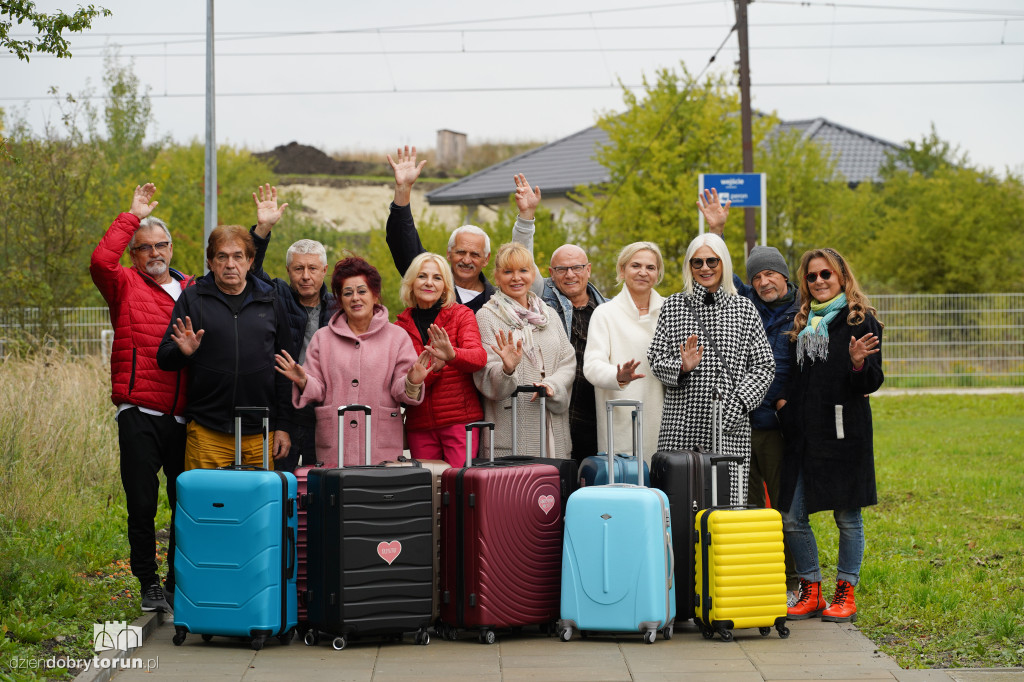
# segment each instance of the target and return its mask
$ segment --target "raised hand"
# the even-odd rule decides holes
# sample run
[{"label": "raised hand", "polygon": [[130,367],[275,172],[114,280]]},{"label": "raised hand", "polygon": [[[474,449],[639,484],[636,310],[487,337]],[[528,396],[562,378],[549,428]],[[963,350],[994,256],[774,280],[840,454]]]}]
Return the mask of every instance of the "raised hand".
[{"label": "raised hand", "polygon": [[409,382],[416,385],[422,384],[426,377],[431,372],[432,355],[425,349],[419,356],[408,372],[407,377]]},{"label": "raised hand", "polygon": [[643,378],[647,375],[634,372],[640,364],[640,361],[632,359],[624,363],[617,366],[617,375],[616,373],[617,382],[621,385],[629,384],[631,381]]},{"label": "raised hand", "polygon": [[880,341],[877,336],[870,332],[858,339],[851,337],[849,348],[850,357],[853,365],[853,368],[857,370],[861,369],[867,356],[876,353],[880,352]]},{"label": "raised hand", "polygon": [[704,216],[709,231],[719,236],[722,236],[731,204],[731,200],[727,201],[723,206],[720,202],[718,193],[716,188],[705,189],[703,195],[699,193],[697,203],[698,208]]},{"label": "raised hand", "polygon": [[198,332],[194,332],[190,317],[186,316],[184,322],[179,317],[173,322],[171,338],[186,357],[190,357],[199,347],[205,331],[201,329]]},{"label": "raised hand", "polygon": [[277,202],[277,188],[268,184],[258,187],[258,197],[256,192],[252,194],[257,210],[257,231],[261,237],[266,237],[274,225],[279,221],[289,204],[285,203],[279,206]]},{"label": "raised hand", "polygon": [[533,220],[535,216],[535,211],[541,200],[541,191],[538,185],[532,189],[524,174],[521,173],[513,176],[516,185],[515,198],[520,217],[527,220]]},{"label": "raised hand", "polygon": [[445,329],[435,324],[431,324],[428,330],[428,336],[430,343],[426,348],[431,354],[435,358],[445,363],[449,362],[455,358],[455,350],[451,343],[449,335]]},{"label": "raised hand", "polygon": [[490,345],[491,349],[501,357],[503,365],[503,370],[506,375],[512,375],[520,362],[521,362],[523,355],[522,339],[514,342],[511,331],[507,334],[503,330],[499,330],[495,335],[496,345]]},{"label": "raised hand", "polygon": [[146,183],[147,184],[135,188],[131,205],[129,212],[140,220],[144,219],[149,216],[159,203],[158,201],[151,201],[156,191],[156,186],[152,183]]},{"label": "raised hand", "polygon": [[412,187],[426,163],[426,159],[417,164],[415,146],[411,147],[398,148],[395,160],[388,154],[387,159],[394,172],[395,182],[395,204],[401,206],[407,205],[410,200]]},{"label": "raised hand", "polygon": [[680,350],[682,361],[681,372],[688,373],[697,367],[701,360],[703,351],[703,347],[698,344],[698,338],[696,334],[693,334],[680,344]]},{"label": "raised hand", "polygon": [[275,369],[298,386],[300,390],[304,390],[307,382],[307,376],[303,367],[294,360],[287,351],[282,349],[281,353],[274,356],[276,364]]}]

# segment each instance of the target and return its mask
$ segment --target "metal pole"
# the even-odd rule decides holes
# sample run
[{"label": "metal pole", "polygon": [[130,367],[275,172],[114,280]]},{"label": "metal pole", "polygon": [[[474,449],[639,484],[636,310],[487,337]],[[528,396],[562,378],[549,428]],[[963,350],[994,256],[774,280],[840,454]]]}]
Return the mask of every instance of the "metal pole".
[{"label": "metal pole", "polygon": [[217,224],[217,170],[215,122],[215,79],[214,56],[214,0],[207,0],[206,82],[206,115],[204,205],[204,246],[208,243],[211,232]]},{"label": "metal pole", "polygon": [[[754,173],[752,141],[749,58],[747,24],[747,5],[749,0],[734,0],[736,15],[736,27],[740,53],[739,76],[740,84],[743,173]],[[747,207],[744,211],[745,239],[745,258],[756,243],[756,235],[755,218],[753,209]]]}]

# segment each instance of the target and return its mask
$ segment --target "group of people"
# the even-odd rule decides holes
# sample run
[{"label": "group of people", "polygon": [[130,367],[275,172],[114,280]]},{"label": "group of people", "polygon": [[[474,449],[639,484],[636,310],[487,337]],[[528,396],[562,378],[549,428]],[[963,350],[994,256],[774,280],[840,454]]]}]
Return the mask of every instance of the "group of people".
[{"label": "group of people", "polygon": [[[697,198],[711,231],[692,240],[686,252],[683,291],[663,298],[655,289],[665,274],[660,247],[645,240],[622,247],[616,264],[618,294],[607,298],[590,281],[591,265],[584,249],[568,243],[553,251],[545,278],[534,261],[535,214],[542,192],[517,174],[515,200],[519,211],[510,242],[496,248],[491,280],[484,274],[492,255],[488,233],[466,224],[452,232],[444,256],[425,251],[410,207],[411,191],[424,164],[408,146],[389,159],[396,184],[385,231],[406,307],[393,322],[381,301],[382,274],[356,254],[338,260],[327,284],[328,260],[323,244],[302,238],[286,251],[287,280],[271,278],[262,268],[271,233],[287,207],[269,184],[252,193],[258,214],[255,227],[219,226],[208,238],[206,275],[191,278],[169,267],[174,245],[166,224],[150,215],[157,204],[153,184],[136,187],[129,212],[119,214],[93,254],[90,272],[109,305],[115,333],[111,365],[133,572],[143,587],[143,610],[169,610],[173,603],[173,517],[166,580],[161,584],[155,557],[154,519],[159,488],[157,473],[163,467],[172,511],[175,505],[175,478],[182,470],[232,465],[235,457],[234,407],[245,404],[269,407],[273,467],[290,471],[301,463],[345,466],[396,459],[407,448],[415,459],[442,459],[458,467],[482,445],[464,426],[481,418],[495,423],[493,446],[497,454],[527,454],[581,460],[607,448],[604,402],[615,397],[643,400],[646,426],[635,443],[617,449],[649,459],[656,450],[712,449],[717,408],[723,454],[742,455],[742,463],[730,466],[732,503],[770,504],[783,511],[791,616],[851,620],[865,538],[859,508],[876,503],[868,395],[881,385],[880,327],[845,258],[830,248],[804,253],[796,285],[779,251],[755,246],[746,262],[747,282],[736,276],[722,235],[729,209],[712,190]],[[833,508],[840,533],[837,586],[831,606],[824,601],[815,542],[807,514]],[[249,416],[241,422],[243,463],[262,465],[263,424]],[[364,454],[365,419],[336,413],[346,403],[372,407],[373,452]],[[615,414],[614,432],[631,434],[628,414]],[[133,267],[119,264],[126,247]],[[338,452],[339,428],[344,429],[344,452]]]}]

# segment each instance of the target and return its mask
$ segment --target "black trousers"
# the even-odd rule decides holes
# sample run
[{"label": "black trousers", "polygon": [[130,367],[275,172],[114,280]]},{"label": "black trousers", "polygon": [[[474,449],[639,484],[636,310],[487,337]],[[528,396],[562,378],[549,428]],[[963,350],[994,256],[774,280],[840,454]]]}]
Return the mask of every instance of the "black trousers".
[{"label": "black trousers", "polygon": [[118,423],[121,480],[125,492],[128,517],[128,537],[130,548],[130,564],[132,572],[139,580],[143,589],[159,581],[154,522],[158,504],[159,486],[158,471],[163,468],[167,483],[168,500],[172,515],[167,561],[167,587],[173,590],[174,578],[174,512],[176,504],[175,480],[183,470],[185,445],[185,424],[180,424],[170,415],[157,416],[144,413],[133,407],[121,412],[117,419]]}]

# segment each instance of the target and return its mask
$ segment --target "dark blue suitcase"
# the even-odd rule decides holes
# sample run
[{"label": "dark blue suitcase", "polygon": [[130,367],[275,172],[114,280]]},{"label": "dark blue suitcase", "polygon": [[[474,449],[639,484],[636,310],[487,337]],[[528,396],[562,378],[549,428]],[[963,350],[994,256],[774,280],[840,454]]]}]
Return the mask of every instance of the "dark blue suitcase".
[{"label": "dark blue suitcase", "polygon": [[[611,462],[614,467],[613,480],[620,483],[638,484],[638,470],[636,456],[616,453],[613,458],[609,458],[607,453],[602,452],[584,459],[579,469],[579,487],[609,484],[608,470]],[[633,442],[638,442],[637,428],[638,412],[634,407],[632,413]],[[642,467],[644,479],[643,484],[646,488],[651,486],[649,469],[645,460]],[[612,415],[615,406],[612,401],[607,401],[606,406],[608,423],[611,424]]]},{"label": "dark blue suitcase", "polygon": [[[260,650],[268,637],[277,636],[283,645],[291,641],[297,622],[296,575],[297,483],[294,474],[269,470],[269,410],[265,408],[236,408],[236,466],[222,469],[195,469],[181,473],[177,480],[175,576],[174,645],[182,645],[188,633],[198,633],[207,641],[214,635],[248,637],[254,650]],[[264,470],[240,465],[241,433],[241,413],[256,411],[263,413]]]}]

